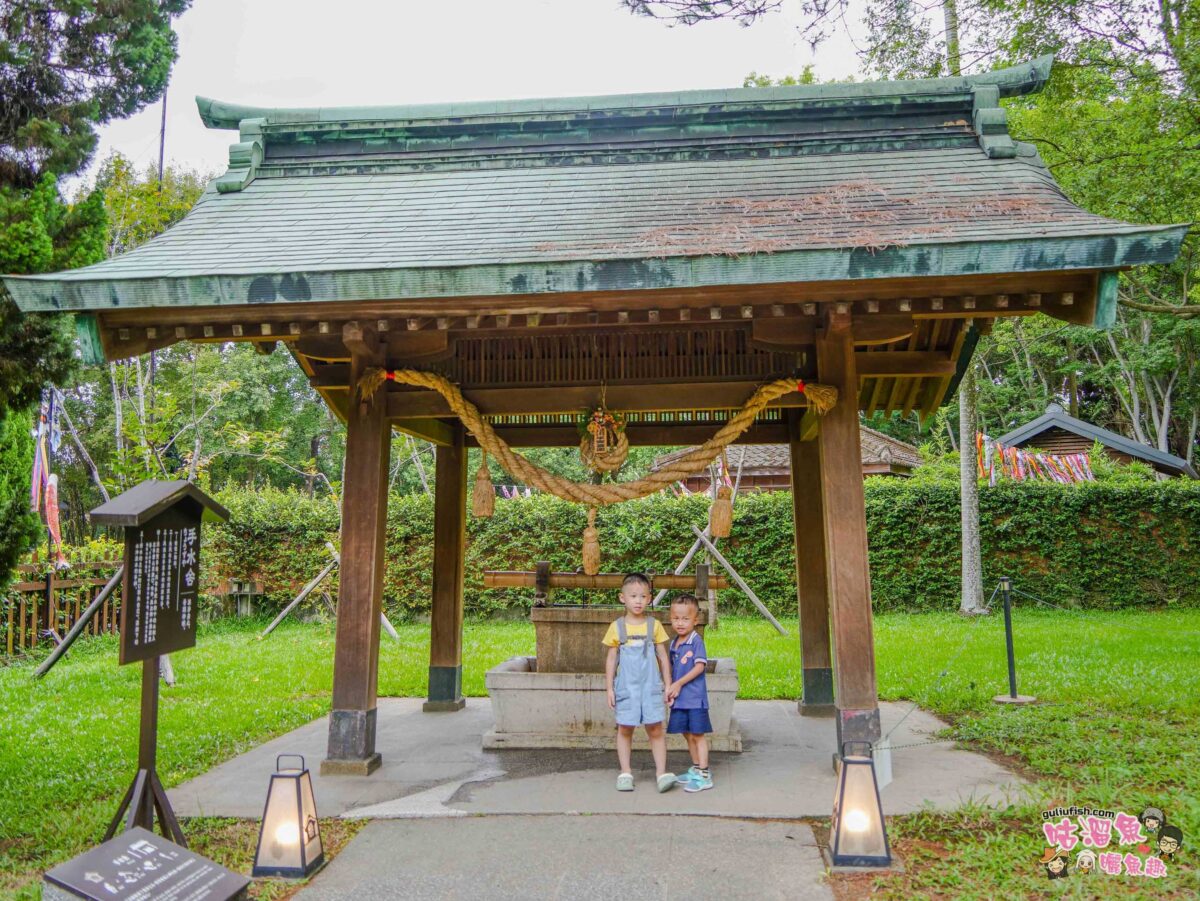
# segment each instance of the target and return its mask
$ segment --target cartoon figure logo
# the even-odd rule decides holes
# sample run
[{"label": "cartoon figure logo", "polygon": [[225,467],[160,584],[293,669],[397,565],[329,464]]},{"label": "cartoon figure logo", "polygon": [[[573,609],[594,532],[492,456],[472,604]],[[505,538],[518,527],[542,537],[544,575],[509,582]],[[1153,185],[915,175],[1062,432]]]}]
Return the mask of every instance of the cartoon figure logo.
[{"label": "cartoon figure logo", "polygon": [[1160,828],[1166,824],[1166,820],[1162,810],[1154,807],[1147,807],[1138,818],[1146,830],[1146,831],[1153,834],[1158,832]]},{"label": "cartoon figure logo", "polygon": [[1179,827],[1171,825],[1163,825],[1158,836],[1157,846],[1162,859],[1173,860],[1174,856],[1183,845],[1183,836],[1182,831]]},{"label": "cartoon figure logo", "polygon": [[1060,806],[1041,812],[1041,830],[1048,845],[1039,862],[1051,880],[1070,876],[1069,855],[1075,853],[1074,870],[1083,875],[1120,876],[1157,880],[1168,876],[1168,864],[1173,864],[1184,843],[1182,829],[1168,822],[1166,814],[1161,808],[1148,806],[1136,817],[1126,812],[1072,805],[1068,807]]},{"label": "cartoon figure logo", "polygon": [[1068,866],[1068,853],[1059,847],[1050,847],[1045,850],[1039,863],[1046,868],[1048,879],[1054,879],[1068,878],[1069,874]]}]

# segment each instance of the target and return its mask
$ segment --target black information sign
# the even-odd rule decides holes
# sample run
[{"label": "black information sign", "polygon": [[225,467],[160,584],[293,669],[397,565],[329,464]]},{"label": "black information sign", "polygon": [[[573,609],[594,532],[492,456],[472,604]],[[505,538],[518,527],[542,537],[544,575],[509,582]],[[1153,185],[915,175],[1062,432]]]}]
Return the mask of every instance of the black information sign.
[{"label": "black information sign", "polygon": [[[142,661],[142,692],[137,773],[104,837],[111,840],[125,814],[127,827],[154,828],[156,814],[163,831],[182,846],[186,843],[156,770],[157,722],[159,671],[162,655],[195,645],[200,571],[199,567],[201,522],[228,520],[226,509],[190,482],[147,480],[91,511],[92,524],[124,527],[125,548],[121,579],[122,593],[120,620],[120,664]],[[170,897],[209,897],[189,894]],[[167,897],[156,890],[154,897]]]},{"label": "black information sign", "polygon": [[148,659],[194,646],[196,642],[196,617],[199,585],[200,505],[182,503],[167,509],[141,527],[126,528],[125,541],[126,570],[120,628],[120,663],[125,664]]},{"label": "black information sign", "polygon": [[81,898],[97,901],[108,899],[115,901],[223,901],[242,897],[250,880],[145,829],[136,826],[99,846],[48,871],[45,876],[47,898]]}]

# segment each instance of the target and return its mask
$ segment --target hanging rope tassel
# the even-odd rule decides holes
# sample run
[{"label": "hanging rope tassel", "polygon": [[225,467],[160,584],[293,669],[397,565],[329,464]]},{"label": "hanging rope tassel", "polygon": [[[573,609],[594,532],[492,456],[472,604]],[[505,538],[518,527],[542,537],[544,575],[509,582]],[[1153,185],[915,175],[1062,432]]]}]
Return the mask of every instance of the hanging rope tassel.
[{"label": "hanging rope tassel", "polygon": [[[731,489],[726,485],[722,484],[718,490],[717,495],[710,508],[709,525],[710,534],[715,538],[727,538],[730,534],[733,514]],[[726,455],[722,451],[722,461],[724,472],[728,473],[728,463]]]},{"label": "hanging rope tassel", "polygon": [[487,453],[483,452],[480,467],[476,473],[472,497],[472,512],[476,517],[487,518],[493,516],[495,501],[495,490],[490,475],[487,462]]},{"label": "hanging rope tassel", "polygon": [[595,526],[596,515],[597,511],[595,507],[590,507],[588,515],[588,524],[583,533],[582,562],[584,573],[588,575],[596,575],[600,570],[601,555],[598,532]]}]

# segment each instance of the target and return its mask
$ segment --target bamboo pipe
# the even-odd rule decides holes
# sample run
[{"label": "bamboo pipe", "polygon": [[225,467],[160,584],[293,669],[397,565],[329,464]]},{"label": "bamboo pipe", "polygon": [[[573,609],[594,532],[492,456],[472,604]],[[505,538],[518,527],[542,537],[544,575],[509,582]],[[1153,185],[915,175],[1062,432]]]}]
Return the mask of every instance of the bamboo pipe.
[{"label": "bamboo pipe", "polygon": [[[581,573],[549,573],[548,588],[619,589],[625,577],[625,573],[601,573],[591,576]],[[484,589],[509,588],[537,588],[537,573],[530,571],[484,571]],[[654,589],[696,589],[696,574],[678,574],[668,573],[658,574],[646,573]],[[709,575],[709,588],[719,590],[729,588],[729,582],[723,575]]]}]

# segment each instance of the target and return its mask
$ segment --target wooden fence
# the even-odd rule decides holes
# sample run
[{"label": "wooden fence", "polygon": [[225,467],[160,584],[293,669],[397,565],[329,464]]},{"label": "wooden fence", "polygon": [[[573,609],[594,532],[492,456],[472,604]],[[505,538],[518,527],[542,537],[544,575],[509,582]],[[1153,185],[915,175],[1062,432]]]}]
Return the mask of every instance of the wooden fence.
[{"label": "wooden fence", "polygon": [[[5,653],[10,656],[24,653],[48,642],[52,646],[58,643],[109,580],[120,564],[119,560],[75,562],[69,570],[46,574],[38,563],[18,565],[17,580],[0,593],[0,633],[3,637]],[[121,590],[119,585],[88,624],[84,635],[94,635],[117,632]]]}]

